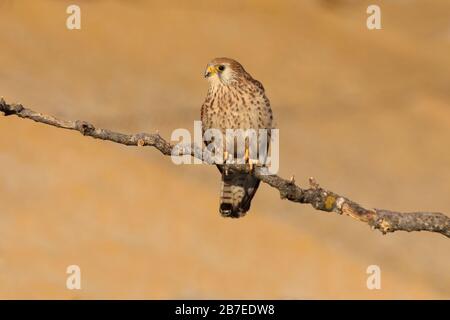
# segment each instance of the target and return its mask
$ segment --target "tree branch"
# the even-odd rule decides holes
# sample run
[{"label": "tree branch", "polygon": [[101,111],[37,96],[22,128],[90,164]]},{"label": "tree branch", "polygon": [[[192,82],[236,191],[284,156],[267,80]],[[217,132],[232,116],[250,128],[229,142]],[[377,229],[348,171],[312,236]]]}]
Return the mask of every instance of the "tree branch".
[{"label": "tree branch", "polygon": [[[347,215],[355,219],[368,224],[374,229],[378,229],[384,234],[397,231],[426,231],[439,233],[450,238],[450,218],[442,213],[436,212],[413,212],[405,213],[388,210],[376,209],[366,209],[355,202],[334,192],[321,188],[314,179],[310,178],[310,188],[303,189],[296,185],[293,176],[289,181],[276,175],[269,175],[266,167],[256,167],[253,174],[263,182],[278,190],[282,199],[287,199],[291,201],[310,205],[317,210]],[[79,131],[83,135],[92,137],[96,139],[106,140],[129,146],[153,146],[165,155],[171,155],[175,146],[161,137],[158,133],[150,134],[146,133],[134,134],[124,134],[105,129],[97,128],[85,121],[74,121],[60,120],[54,117],[36,112],[19,104],[8,104],[1,98],[0,103],[0,110],[6,116],[13,115],[60,128]],[[199,159],[204,159],[208,163],[210,155],[200,147],[193,144],[177,150],[189,154]],[[249,172],[245,166],[237,166],[238,170]]]}]

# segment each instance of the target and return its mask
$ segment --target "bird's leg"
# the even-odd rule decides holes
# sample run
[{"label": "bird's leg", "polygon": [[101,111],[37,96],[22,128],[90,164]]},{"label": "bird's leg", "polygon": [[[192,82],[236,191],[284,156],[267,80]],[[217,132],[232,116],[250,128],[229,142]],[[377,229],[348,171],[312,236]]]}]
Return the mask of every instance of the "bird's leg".
[{"label": "bird's leg", "polygon": [[223,166],[224,170],[223,171],[225,175],[228,175],[228,167],[227,163],[228,159],[228,155],[229,155],[227,150],[225,149],[223,153]]},{"label": "bird's leg", "polygon": [[256,164],[258,164],[258,160],[256,159],[251,159],[250,156],[249,146],[246,146],[245,149],[245,153],[244,158],[246,165],[247,163],[249,164],[249,168],[250,172],[253,172],[255,163]]}]

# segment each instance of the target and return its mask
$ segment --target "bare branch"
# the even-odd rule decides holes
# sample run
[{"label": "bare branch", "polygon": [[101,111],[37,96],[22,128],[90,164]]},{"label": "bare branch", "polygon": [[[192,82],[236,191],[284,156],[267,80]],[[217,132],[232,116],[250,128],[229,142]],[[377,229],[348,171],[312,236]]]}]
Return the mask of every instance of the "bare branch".
[{"label": "bare branch", "polygon": [[[411,212],[407,213],[378,209],[366,209],[355,202],[334,192],[321,188],[314,178],[310,178],[310,188],[303,189],[296,185],[294,178],[284,179],[276,175],[269,175],[266,167],[256,167],[253,174],[263,182],[278,190],[282,199],[287,199],[291,201],[310,205],[317,210],[347,215],[355,219],[368,224],[374,229],[378,229],[384,234],[396,231],[426,231],[440,233],[450,238],[450,218],[442,213],[436,212]],[[106,140],[129,146],[153,146],[165,155],[171,155],[174,150],[175,146],[165,140],[157,133],[124,134],[105,129],[97,128],[85,121],[74,121],[60,120],[48,115],[42,114],[26,108],[19,104],[8,104],[1,98],[0,103],[0,110],[6,116],[13,115],[60,128],[79,131],[83,135],[92,137],[96,139]],[[210,154],[195,144],[176,150],[186,152],[199,159],[209,160]],[[247,166],[234,166],[237,170],[248,171]]]}]

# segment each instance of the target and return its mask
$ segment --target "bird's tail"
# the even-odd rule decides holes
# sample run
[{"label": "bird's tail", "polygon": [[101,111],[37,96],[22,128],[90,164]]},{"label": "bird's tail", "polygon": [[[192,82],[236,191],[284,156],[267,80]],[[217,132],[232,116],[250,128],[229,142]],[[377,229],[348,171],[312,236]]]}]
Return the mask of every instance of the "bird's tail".
[{"label": "bird's tail", "polygon": [[221,187],[220,202],[220,206],[219,210],[222,216],[227,217],[238,218],[244,216],[249,209],[250,209],[251,201],[256,192],[260,182],[260,180],[248,173],[233,172],[232,170],[227,171],[223,170],[222,173]]}]

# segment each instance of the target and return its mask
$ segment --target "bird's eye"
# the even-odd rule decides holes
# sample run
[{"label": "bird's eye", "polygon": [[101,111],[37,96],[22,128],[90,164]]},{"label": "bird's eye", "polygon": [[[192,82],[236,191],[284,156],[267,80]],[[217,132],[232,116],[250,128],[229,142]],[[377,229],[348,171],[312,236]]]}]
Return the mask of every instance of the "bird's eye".
[{"label": "bird's eye", "polygon": [[219,65],[218,68],[219,71],[223,71],[225,68],[225,66],[223,65]]}]

